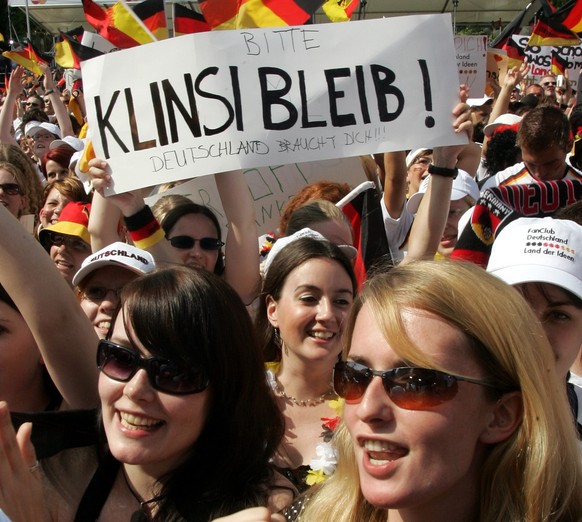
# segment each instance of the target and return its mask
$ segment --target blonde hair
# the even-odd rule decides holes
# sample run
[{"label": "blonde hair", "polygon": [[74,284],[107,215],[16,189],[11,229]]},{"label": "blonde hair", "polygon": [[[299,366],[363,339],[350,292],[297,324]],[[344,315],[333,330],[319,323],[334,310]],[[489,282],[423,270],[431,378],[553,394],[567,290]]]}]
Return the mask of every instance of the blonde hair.
[{"label": "blonde hair", "polygon": [[16,145],[8,144],[0,144],[0,168],[5,170],[14,176],[17,184],[21,187],[22,195],[27,198],[27,202],[21,214],[32,214],[37,218],[40,209],[42,205],[42,186],[39,175],[32,160]]},{"label": "blonde hair", "polygon": [[[516,430],[508,439],[493,446],[486,455],[480,481],[480,512],[477,519],[482,522],[565,521],[582,521],[582,468],[577,437],[567,400],[565,383],[557,376],[551,348],[531,309],[518,292],[477,266],[457,261],[421,261],[398,267],[370,279],[353,306],[345,333],[346,344],[344,356],[348,353],[356,319],[365,302],[385,337],[396,352],[408,363],[444,370],[422,355],[411,339],[406,336],[401,317],[403,310],[420,310],[437,315],[467,335],[476,360],[483,369],[486,380],[502,390],[520,390],[523,402],[523,418]],[[339,464],[335,473],[309,500],[301,517],[303,522],[351,522],[387,520],[388,511],[370,505],[362,495],[350,437],[345,426],[341,426],[334,437],[339,453]]]}]

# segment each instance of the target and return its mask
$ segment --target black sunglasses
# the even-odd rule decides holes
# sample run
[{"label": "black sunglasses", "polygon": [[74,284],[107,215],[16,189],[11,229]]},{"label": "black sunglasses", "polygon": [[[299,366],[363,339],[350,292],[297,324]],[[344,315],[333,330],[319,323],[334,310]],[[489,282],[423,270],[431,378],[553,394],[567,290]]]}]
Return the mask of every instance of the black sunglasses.
[{"label": "black sunglasses", "polygon": [[409,410],[429,410],[445,402],[452,400],[458,392],[458,381],[463,381],[496,389],[493,385],[479,380],[445,373],[438,370],[414,367],[401,367],[383,371],[373,370],[362,364],[351,361],[341,361],[335,364],[333,375],[334,391],[348,403],[356,403],[361,400],[374,376],[381,377],[384,389],[394,404],[401,408]]},{"label": "black sunglasses", "polygon": [[195,367],[187,368],[160,357],[142,358],[137,351],[114,343],[108,340],[99,340],[97,355],[97,364],[99,368],[107,377],[120,382],[129,382],[140,369],[145,369],[150,385],[158,391],[173,395],[182,395],[199,393],[205,390],[209,384],[209,379],[203,371]]},{"label": "black sunglasses", "polygon": [[172,247],[180,249],[189,249],[193,248],[196,242],[198,242],[202,250],[213,251],[219,250],[225,243],[216,238],[206,237],[200,239],[196,239],[189,236],[183,235],[168,238]]},{"label": "black sunglasses", "polygon": [[556,82],[545,82],[544,81],[543,86],[556,86]]},{"label": "black sunglasses", "polygon": [[81,239],[76,237],[71,237],[64,235],[52,232],[53,231],[47,231],[47,241],[52,245],[59,247],[65,245],[66,247],[81,253],[88,251],[90,251],[90,245]]},{"label": "black sunglasses", "polygon": [[17,195],[22,194],[22,190],[20,186],[18,184],[14,183],[6,183],[4,184],[0,184],[0,188],[5,194],[10,195]]}]

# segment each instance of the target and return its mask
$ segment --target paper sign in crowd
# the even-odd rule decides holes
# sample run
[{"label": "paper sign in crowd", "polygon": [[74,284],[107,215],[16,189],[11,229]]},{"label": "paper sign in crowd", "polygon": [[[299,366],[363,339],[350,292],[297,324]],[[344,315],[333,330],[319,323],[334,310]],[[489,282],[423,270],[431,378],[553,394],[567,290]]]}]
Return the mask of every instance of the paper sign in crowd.
[{"label": "paper sign in crowd", "polygon": [[[342,182],[354,187],[366,180],[365,174],[358,157],[311,162],[244,169],[245,177],[254,206],[258,234],[261,235],[277,230],[283,209],[290,198],[302,189],[305,185],[322,180]],[[187,196],[194,202],[210,207],[216,215],[223,230],[223,237],[226,237],[226,229],[227,221],[213,176],[206,176],[193,179],[160,194],[148,198],[147,203],[152,206],[159,197],[171,194],[179,194]]]},{"label": "paper sign in crowd", "polygon": [[453,133],[451,112],[458,98],[458,78],[450,15],[423,15],[332,24],[201,33],[179,37],[114,53],[84,62],[82,70],[89,125],[97,155],[108,160],[114,173],[110,194],[224,171],[346,157],[417,147],[463,143],[464,138]]}]

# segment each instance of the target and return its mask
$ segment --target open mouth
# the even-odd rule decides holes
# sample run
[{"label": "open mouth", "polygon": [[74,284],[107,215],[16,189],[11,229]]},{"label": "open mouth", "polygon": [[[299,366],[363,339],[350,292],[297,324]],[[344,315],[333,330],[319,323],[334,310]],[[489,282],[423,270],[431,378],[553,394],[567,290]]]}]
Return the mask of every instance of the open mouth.
[{"label": "open mouth", "polygon": [[334,332],[326,331],[313,331],[313,330],[309,332],[309,336],[314,338],[317,339],[328,340],[332,339],[336,335]]},{"label": "open mouth", "polygon": [[158,421],[150,418],[138,416],[133,414],[123,412],[119,412],[120,419],[121,425],[125,428],[129,430],[153,431],[163,425],[165,423],[162,421]]},{"label": "open mouth", "polygon": [[363,446],[367,453],[371,464],[380,466],[403,457],[408,454],[408,450],[404,447],[389,443],[385,441],[371,440],[364,440]]}]

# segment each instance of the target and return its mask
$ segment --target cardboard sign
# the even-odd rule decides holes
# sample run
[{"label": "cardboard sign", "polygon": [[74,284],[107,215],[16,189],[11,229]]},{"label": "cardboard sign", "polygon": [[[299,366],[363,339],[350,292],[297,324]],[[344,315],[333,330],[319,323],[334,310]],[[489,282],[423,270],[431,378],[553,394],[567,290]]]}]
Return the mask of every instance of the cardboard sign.
[{"label": "cardboard sign", "polygon": [[[282,211],[288,200],[306,185],[317,181],[324,180],[348,183],[352,188],[366,180],[360,159],[356,157],[307,163],[282,165],[249,169],[244,171],[245,176],[254,205],[258,234],[261,235],[277,229]],[[226,219],[213,176],[204,176],[188,181],[160,194],[147,198],[147,202],[151,207],[161,196],[173,194],[185,195],[197,203],[211,207],[223,228],[223,237],[226,237]]]},{"label": "cardboard sign", "polygon": [[459,76],[459,80],[461,84],[465,84],[470,88],[469,95],[472,98],[481,98],[485,92],[487,55],[487,35],[475,35],[459,36],[454,37],[457,65]]},{"label": "cardboard sign", "polygon": [[[508,59],[506,51],[492,48],[487,50],[487,64],[486,69],[487,81],[491,80],[501,85],[503,84],[507,71],[508,63]],[[486,85],[485,94],[488,96],[494,96],[494,92],[488,82]]]},{"label": "cardboard sign", "polygon": [[200,33],[178,37],[102,56],[83,63],[83,76],[88,119],[96,155],[108,159],[114,173],[110,194],[223,171],[336,158],[418,147],[466,143],[466,137],[453,133],[451,112],[458,98],[457,73],[450,14],[359,21],[347,23]]},{"label": "cardboard sign", "polygon": [[543,76],[551,74],[552,54],[552,50],[557,51],[560,56],[567,62],[567,76],[574,90],[578,90],[577,86],[579,74],[582,70],[582,45],[554,47],[548,46],[539,46],[527,47],[528,36],[519,36],[512,36],[512,38],[520,47],[524,49],[527,60],[531,65],[528,77],[533,79],[534,82],[538,82]]}]

